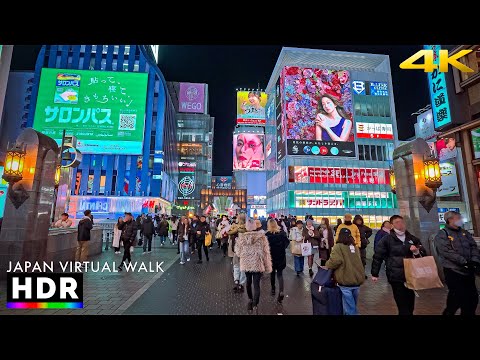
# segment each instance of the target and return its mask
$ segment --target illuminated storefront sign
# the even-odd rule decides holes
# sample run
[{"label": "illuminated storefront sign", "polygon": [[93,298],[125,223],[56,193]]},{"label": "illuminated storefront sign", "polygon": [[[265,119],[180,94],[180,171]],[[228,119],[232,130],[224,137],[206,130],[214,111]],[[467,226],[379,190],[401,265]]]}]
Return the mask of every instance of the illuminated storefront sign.
[{"label": "illuminated storefront sign", "polygon": [[442,183],[441,187],[437,191],[437,196],[441,197],[448,196],[455,196],[459,195],[459,190],[455,160],[446,161],[440,162],[440,170]]},{"label": "illuminated storefront sign", "polygon": [[356,96],[357,95],[361,95],[382,96],[389,96],[388,83],[384,82],[365,81],[354,80],[352,83],[352,88]]},{"label": "illuminated storefront sign", "polygon": [[432,109],[425,112],[417,116],[417,123],[415,127],[416,133],[416,138],[422,138],[426,140],[429,140],[436,137],[437,133],[435,131]]},{"label": "illuminated storefront sign", "polygon": [[386,209],[395,208],[397,204],[395,195],[390,192],[372,192],[360,191],[356,192],[352,191],[349,192],[333,191],[303,190],[297,190],[293,191],[289,191],[289,207],[306,208],[331,208],[354,209],[376,208],[381,209]]},{"label": "illuminated storefront sign", "polygon": [[392,124],[380,123],[372,123],[356,122],[356,134],[357,138],[380,139],[394,139],[393,128]]},{"label": "illuminated storefront sign", "polygon": [[194,194],[196,186],[195,185],[195,178],[196,162],[184,162],[182,161],[178,163],[179,173],[178,193],[177,200],[191,200],[195,198],[195,194]]},{"label": "illuminated storefront sign", "polygon": [[232,189],[232,183],[233,179],[232,176],[212,176],[212,189]]},{"label": "illuminated storefront sign", "polygon": [[247,204],[265,204],[266,202],[266,196],[248,195],[247,198]]},{"label": "illuminated storefront sign", "polygon": [[313,183],[336,184],[389,184],[389,169],[371,168],[351,168],[329,167],[297,166],[289,166],[289,182],[302,183]]},{"label": "illuminated storefront sign", "polygon": [[[435,129],[439,129],[452,122],[451,112],[449,104],[448,94],[445,73],[441,72],[437,69],[434,69],[431,73],[427,73],[429,85],[429,89]],[[439,50],[441,49],[440,45],[425,45],[424,48],[433,51],[433,63],[437,65],[439,64]]]},{"label": "illuminated storefront sign", "polygon": [[266,209],[266,205],[256,205],[254,204],[249,206],[251,207],[249,208],[254,209]]},{"label": "illuminated storefront sign", "polygon": [[205,113],[205,84],[197,83],[180,83],[179,96],[179,112],[188,113]]},{"label": "illuminated storefront sign", "polygon": [[185,156],[189,156],[190,155],[195,156],[202,155],[203,153],[203,148],[202,144],[194,143],[178,143],[178,149],[179,155]]}]

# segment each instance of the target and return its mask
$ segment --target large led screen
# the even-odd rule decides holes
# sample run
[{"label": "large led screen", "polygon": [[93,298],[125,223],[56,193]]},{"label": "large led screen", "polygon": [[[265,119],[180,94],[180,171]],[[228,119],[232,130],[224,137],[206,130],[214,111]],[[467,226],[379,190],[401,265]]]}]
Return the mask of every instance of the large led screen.
[{"label": "large led screen", "polygon": [[344,70],[333,70],[296,67],[285,67],[283,71],[286,124],[287,150],[289,155],[341,157],[356,157],[354,133],[354,126],[351,89],[349,72]]},{"label": "large led screen", "polygon": [[266,125],[266,120],[265,109],[267,101],[267,94],[263,92],[257,91],[237,91],[237,124],[260,125]]},{"label": "large led screen", "polygon": [[67,135],[74,135],[77,139],[77,147],[82,153],[91,154],[124,154],[137,155],[142,154],[144,130],[148,73],[95,71],[85,70],[42,68],[34,119],[34,129],[54,139],[60,144],[64,128]]},{"label": "large led screen", "polygon": [[233,170],[264,170],[264,135],[255,133],[241,133],[239,134],[234,134],[233,139]]}]

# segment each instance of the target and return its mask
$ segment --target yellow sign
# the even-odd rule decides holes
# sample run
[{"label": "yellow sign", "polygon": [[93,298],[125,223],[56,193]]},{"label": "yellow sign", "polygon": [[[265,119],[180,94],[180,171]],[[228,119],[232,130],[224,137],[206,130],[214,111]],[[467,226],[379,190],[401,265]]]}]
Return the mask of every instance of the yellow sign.
[{"label": "yellow sign", "polygon": [[237,91],[237,124],[254,125],[266,125],[265,109],[267,101],[267,94],[263,92],[257,91]]}]

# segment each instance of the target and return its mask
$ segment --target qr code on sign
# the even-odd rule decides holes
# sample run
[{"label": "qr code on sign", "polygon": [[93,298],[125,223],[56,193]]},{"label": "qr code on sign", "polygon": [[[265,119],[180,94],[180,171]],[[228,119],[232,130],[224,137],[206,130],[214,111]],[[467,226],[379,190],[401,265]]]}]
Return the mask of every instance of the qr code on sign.
[{"label": "qr code on sign", "polygon": [[119,123],[119,130],[135,130],[136,126],[136,114],[120,114]]}]

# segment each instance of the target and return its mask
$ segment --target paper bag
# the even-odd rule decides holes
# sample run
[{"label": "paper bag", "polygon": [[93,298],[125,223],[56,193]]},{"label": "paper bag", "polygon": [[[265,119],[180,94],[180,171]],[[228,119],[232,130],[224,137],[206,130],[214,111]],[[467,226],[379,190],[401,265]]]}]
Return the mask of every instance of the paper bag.
[{"label": "paper bag", "polygon": [[438,270],[433,256],[424,256],[426,257],[414,258],[404,258],[404,268],[406,280],[406,287],[413,290],[420,290],[436,288],[442,288],[443,285],[438,275]]},{"label": "paper bag", "polygon": [[312,255],[312,247],[311,243],[307,242],[303,243],[301,243],[301,246],[302,256],[308,256]]},{"label": "paper bag", "polygon": [[290,248],[292,255],[302,256],[302,252],[301,243],[293,240],[291,241],[290,242]]}]

